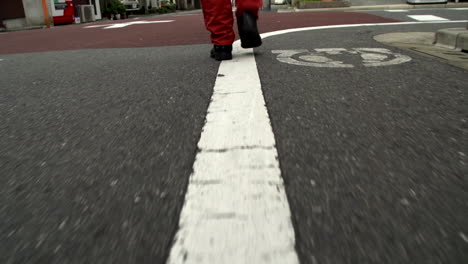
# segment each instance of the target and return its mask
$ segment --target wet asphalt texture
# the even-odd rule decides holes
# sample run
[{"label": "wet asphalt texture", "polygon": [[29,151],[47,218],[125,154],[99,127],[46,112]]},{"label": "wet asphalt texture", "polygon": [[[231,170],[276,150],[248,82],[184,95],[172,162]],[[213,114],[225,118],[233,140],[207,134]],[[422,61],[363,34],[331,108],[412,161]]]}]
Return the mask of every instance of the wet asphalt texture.
[{"label": "wet asphalt texture", "polygon": [[2,57],[1,68],[0,131],[0,165],[0,239],[2,246],[0,250],[0,263],[17,264],[49,263],[164,263],[175,232],[195,154],[219,63],[207,57],[209,45],[185,47],[93,50],[10,55]]},{"label": "wet asphalt texture", "polygon": [[[389,47],[373,41],[372,36],[390,31],[388,27],[366,27],[368,28],[323,30],[295,33],[273,37],[257,50],[256,58],[266,101],[277,143],[280,163],[292,212],[297,241],[297,249],[302,263],[465,263],[468,259],[468,244],[466,239],[468,216],[467,156],[468,144],[467,103],[466,98],[468,75],[464,70],[444,63],[437,59],[412,52]],[[383,48],[412,57],[411,61],[400,65],[377,67],[364,67],[358,55],[338,55],[328,56],[353,64],[354,68],[337,69],[300,66],[279,62],[271,51],[285,48],[290,49],[341,48]],[[434,30],[432,26],[393,27],[393,32]]]},{"label": "wet asphalt texture", "polygon": [[[465,71],[432,57],[383,45],[372,40],[374,35],[391,32],[433,31],[446,25],[422,25],[349,28],[292,33],[265,39],[262,47],[255,50],[263,90],[273,129],[296,234],[296,247],[301,263],[466,263],[468,259],[468,203],[467,166],[468,138],[466,97],[468,77]],[[219,64],[208,57],[210,44],[126,49],[98,49],[3,55],[0,62],[0,150],[0,263],[164,263],[177,227],[179,215]],[[339,69],[298,66],[279,62],[272,50],[316,48],[382,48],[411,57],[411,61],[399,65],[380,67],[364,67],[359,56],[351,54],[332,57],[354,64],[355,68]],[[457,28],[465,24],[450,24]]]}]

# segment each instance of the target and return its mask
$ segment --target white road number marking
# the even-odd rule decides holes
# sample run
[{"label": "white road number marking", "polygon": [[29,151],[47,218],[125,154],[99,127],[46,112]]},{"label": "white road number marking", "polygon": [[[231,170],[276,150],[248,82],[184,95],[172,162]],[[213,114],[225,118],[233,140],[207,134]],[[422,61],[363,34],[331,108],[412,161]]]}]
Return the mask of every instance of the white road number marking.
[{"label": "white road number marking", "polygon": [[331,56],[344,55],[359,55],[362,61],[362,64],[366,67],[371,67],[395,65],[411,61],[411,57],[397,53],[394,53],[387,49],[383,48],[354,48],[350,49],[340,48],[323,48],[321,49],[316,49],[311,52],[305,49],[297,50],[272,50],[272,54],[277,54],[277,60],[281,62],[294,65],[315,67],[336,68],[351,68],[355,67],[354,65],[330,58]]}]

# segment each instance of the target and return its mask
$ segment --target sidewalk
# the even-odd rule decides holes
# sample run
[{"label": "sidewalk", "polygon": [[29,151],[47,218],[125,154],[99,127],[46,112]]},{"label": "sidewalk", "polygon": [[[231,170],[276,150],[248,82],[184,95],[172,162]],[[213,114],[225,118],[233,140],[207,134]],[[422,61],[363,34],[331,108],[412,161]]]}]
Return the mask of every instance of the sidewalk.
[{"label": "sidewalk", "polygon": [[350,0],[352,6],[365,6],[384,5],[391,5],[406,4],[406,0],[386,0],[382,1],[374,0]]},{"label": "sidewalk", "polygon": [[[390,9],[410,9],[433,8],[451,8],[468,7],[468,0],[458,0],[458,4],[454,0],[448,1],[448,4],[409,4],[404,0],[350,0],[352,6],[348,7],[326,8],[302,9],[284,6],[283,8],[278,8],[278,13],[295,12],[310,12],[325,11],[354,10],[367,10]],[[271,8],[274,9],[274,7]]]},{"label": "sidewalk", "polygon": [[[448,28],[439,30],[433,33],[427,33],[424,38],[420,38],[417,34],[413,36],[412,33],[402,33],[388,34],[382,42],[396,46],[409,48],[447,60],[458,66],[468,69],[468,63],[465,62],[466,57],[462,54],[468,52],[468,27],[464,28]],[[280,8],[276,11],[280,13],[309,12],[334,11],[369,10],[392,9],[407,9],[440,8],[453,8],[468,7],[468,0],[451,0],[446,4],[409,4],[404,0],[348,0],[352,3],[350,7],[301,9],[292,7]],[[459,60],[446,55],[447,50],[460,53],[458,57],[462,56],[464,60]]]}]

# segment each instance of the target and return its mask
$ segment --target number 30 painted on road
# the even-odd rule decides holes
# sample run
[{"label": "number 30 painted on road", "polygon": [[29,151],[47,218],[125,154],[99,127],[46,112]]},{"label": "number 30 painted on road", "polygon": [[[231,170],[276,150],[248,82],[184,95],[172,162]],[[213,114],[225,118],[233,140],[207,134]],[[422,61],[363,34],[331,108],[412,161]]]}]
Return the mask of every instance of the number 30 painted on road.
[{"label": "number 30 painted on road", "polygon": [[350,49],[340,48],[322,48],[320,49],[314,49],[316,52],[311,52],[305,49],[297,50],[272,50],[272,54],[277,54],[277,60],[284,63],[302,66],[318,67],[339,68],[353,68],[354,64],[346,64],[342,61],[334,60],[324,55],[334,55],[347,54],[358,55],[361,57],[363,65],[366,67],[371,67],[395,65],[411,61],[411,57],[397,53],[394,53],[387,49],[383,48],[354,48]]}]

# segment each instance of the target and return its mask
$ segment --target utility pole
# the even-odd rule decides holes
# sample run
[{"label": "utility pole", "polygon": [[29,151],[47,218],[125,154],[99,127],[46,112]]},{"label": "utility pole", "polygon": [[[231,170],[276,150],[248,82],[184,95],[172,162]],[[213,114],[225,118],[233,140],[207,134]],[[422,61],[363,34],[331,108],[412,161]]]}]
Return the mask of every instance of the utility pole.
[{"label": "utility pole", "polygon": [[263,8],[261,9],[269,11],[271,10],[271,0],[264,0],[263,3]]},{"label": "utility pole", "polygon": [[51,24],[50,25],[50,20],[49,13],[46,0],[42,0],[42,4],[43,10],[45,21],[47,28],[50,28]]}]

